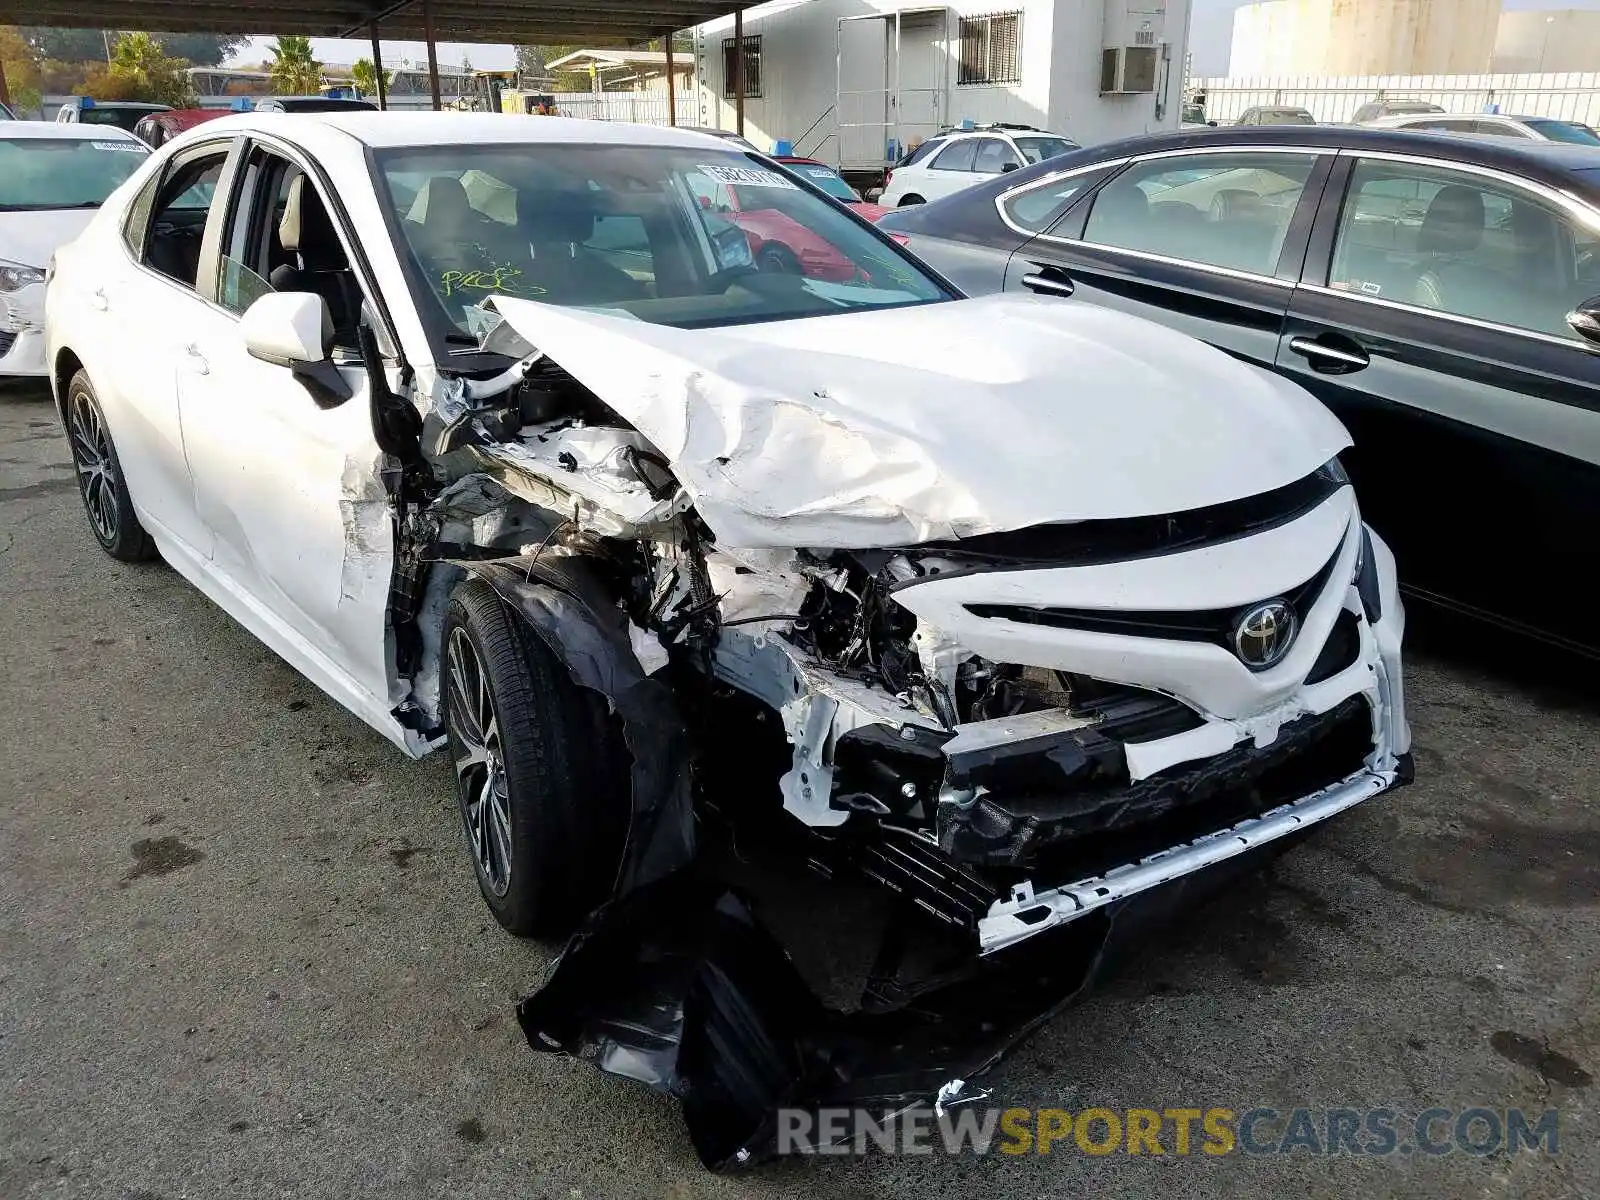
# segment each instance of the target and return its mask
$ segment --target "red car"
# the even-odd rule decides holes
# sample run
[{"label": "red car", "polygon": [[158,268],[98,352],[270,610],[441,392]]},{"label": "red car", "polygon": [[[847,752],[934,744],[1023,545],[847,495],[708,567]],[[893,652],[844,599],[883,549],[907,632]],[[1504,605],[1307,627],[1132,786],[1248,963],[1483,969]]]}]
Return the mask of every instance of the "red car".
[{"label": "red car", "polygon": [[201,123],[230,114],[229,109],[205,109],[195,108],[161,111],[142,117],[133,128],[134,134],[151,146],[158,147],[179,134]]},{"label": "red car", "polygon": [[[784,209],[796,193],[793,189],[762,184],[712,181],[713,193],[700,195],[700,203],[725,215],[747,234],[757,263],[762,270],[796,274],[836,282],[853,282],[859,273],[855,265],[819,234],[792,218]],[[789,172],[804,179],[846,203],[867,220],[875,221],[890,210],[864,202],[832,168],[815,160],[790,156],[775,159]]]}]

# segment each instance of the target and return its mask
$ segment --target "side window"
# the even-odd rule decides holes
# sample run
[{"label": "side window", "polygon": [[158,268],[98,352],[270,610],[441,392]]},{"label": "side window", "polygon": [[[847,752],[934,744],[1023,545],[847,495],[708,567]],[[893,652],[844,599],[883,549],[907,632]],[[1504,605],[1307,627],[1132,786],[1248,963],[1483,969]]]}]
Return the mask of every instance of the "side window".
[{"label": "side window", "polygon": [[151,213],[164,173],[157,168],[135,196],[125,215],[122,232],[124,243],[132,255],[142,258],[146,235],[149,227]]},{"label": "side window", "polygon": [[950,144],[931,161],[929,169],[953,171],[972,171],[979,139],[965,138]]},{"label": "side window", "polygon": [[1519,140],[1532,137],[1531,135],[1520,127],[1510,124],[1487,121],[1477,121],[1472,123],[1473,131],[1481,135],[1489,135]]},{"label": "side window", "polygon": [[909,166],[915,164],[925,162],[931,154],[945,144],[945,140],[941,138],[935,138],[924,142],[910,151],[895,164],[896,168]]},{"label": "side window", "polygon": [[1040,234],[1055,224],[1077,198],[1094,185],[1102,176],[1104,172],[1086,172],[1082,174],[1052,180],[1029,189],[1012,193],[1002,199],[1001,206],[1010,222],[1021,229]]},{"label": "side window", "polygon": [[1241,153],[1175,156],[1133,164],[1097,195],[1085,229],[1085,242],[1134,250],[1268,276],[1275,270],[1286,233],[1315,161],[1313,155]]},{"label": "side window", "polygon": [[202,239],[216,186],[230,151],[226,146],[179,161],[168,169],[155,195],[149,218],[149,233],[144,244],[142,261],[149,268],[192,289],[196,286]]},{"label": "side window", "polygon": [[979,139],[979,148],[975,156],[973,169],[978,172],[997,174],[1002,172],[1007,165],[1021,166],[1017,156],[1006,142],[998,138]]},{"label": "side window", "polygon": [[1483,177],[1442,168],[1364,160],[1357,164],[1346,196],[1329,279],[1332,288],[1460,316],[1578,340],[1565,321],[1566,312],[1597,290],[1600,268],[1594,253],[1600,246],[1600,217],[1579,222],[1566,212],[1516,188]]}]

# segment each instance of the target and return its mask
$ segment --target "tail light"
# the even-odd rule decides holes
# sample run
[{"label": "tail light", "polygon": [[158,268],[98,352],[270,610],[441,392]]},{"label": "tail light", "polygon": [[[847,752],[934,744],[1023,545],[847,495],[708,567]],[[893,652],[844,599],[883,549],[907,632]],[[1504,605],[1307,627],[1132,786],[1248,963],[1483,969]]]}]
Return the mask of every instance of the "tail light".
[{"label": "tail light", "polygon": [[886,171],[883,186],[884,190],[888,189],[892,181],[893,174],[893,170],[891,169]]},{"label": "tail light", "polygon": [[888,236],[897,244],[903,246],[908,246],[910,240],[908,236],[903,234],[893,232],[889,232]]}]

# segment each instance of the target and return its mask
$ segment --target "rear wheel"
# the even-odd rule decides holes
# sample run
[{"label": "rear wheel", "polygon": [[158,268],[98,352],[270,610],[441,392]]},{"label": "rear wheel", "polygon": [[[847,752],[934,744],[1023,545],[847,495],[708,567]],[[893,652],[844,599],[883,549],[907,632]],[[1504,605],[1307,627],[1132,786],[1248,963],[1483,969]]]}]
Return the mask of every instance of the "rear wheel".
[{"label": "rear wheel", "polygon": [[616,876],[627,830],[629,755],[601,697],[575,684],[555,656],[487,584],[469,579],[456,589],[448,606],[443,640],[446,724],[464,829],[482,895],[501,926],[518,935],[561,935],[609,895]]},{"label": "rear wheel", "polygon": [[66,426],[79,489],[92,532],[104,551],[118,560],[131,562],[155,558],[157,549],[135,514],[119,460],[102,412],[86,372],[79,370],[69,382],[66,406]]},{"label": "rear wheel", "polygon": [[926,202],[923,197],[914,193],[903,196],[899,203],[899,207],[903,207],[922,204]]}]

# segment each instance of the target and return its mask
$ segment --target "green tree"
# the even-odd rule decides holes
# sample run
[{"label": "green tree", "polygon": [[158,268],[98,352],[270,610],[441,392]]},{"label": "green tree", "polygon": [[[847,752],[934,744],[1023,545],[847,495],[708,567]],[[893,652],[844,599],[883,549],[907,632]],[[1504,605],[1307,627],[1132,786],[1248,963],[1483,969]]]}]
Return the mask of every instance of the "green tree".
[{"label": "green tree", "polygon": [[[84,28],[26,27],[21,32],[42,58],[73,62],[106,61],[106,47],[117,40],[117,32]],[[156,34],[155,38],[168,54],[200,66],[219,66],[231,53],[250,39],[243,36],[200,34]]]},{"label": "green tree", "polygon": [[192,106],[196,101],[191,81],[185,71],[185,61],[166,54],[160,42],[146,32],[122,34],[113,46],[110,65],[93,70],[83,84],[83,93],[98,99],[123,99],[162,103],[178,107]]},{"label": "green tree", "polygon": [[517,67],[522,77],[522,87],[555,91],[588,91],[591,87],[591,80],[587,70],[561,70],[551,74],[546,65],[584,47],[578,44],[564,45],[522,45],[516,47]]},{"label": "green tree", "polygon": [[[354,63],[352,69],[352,81],[364,96],[375,96],[379,93],[377,69],[371,58],[361,58]],[[393,72],[385,69],[382,73],[383,90],[387,92]]]},{"label": "green tree", "polygon": [[315,60],[309,36],[279,36],[268,50],[273,58],[267,69],[274,86],[282,94],[316,94],[323,85],[321,64]]},{"label": "green tree", "polygon": [[22,115],[38,109],[41,97],[41,63],[38,53],[17,29],[11,26],[0,26],[0,66],[3,70],[13,107]]}]

